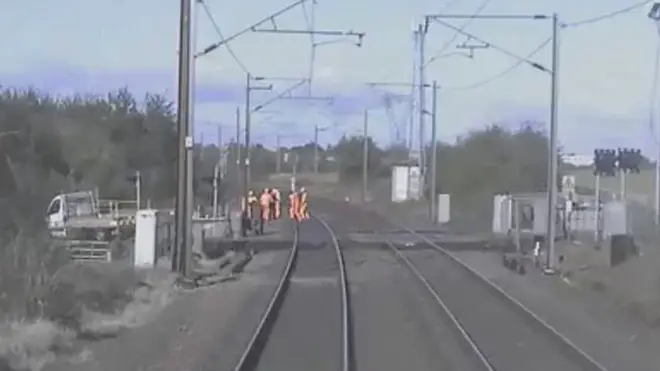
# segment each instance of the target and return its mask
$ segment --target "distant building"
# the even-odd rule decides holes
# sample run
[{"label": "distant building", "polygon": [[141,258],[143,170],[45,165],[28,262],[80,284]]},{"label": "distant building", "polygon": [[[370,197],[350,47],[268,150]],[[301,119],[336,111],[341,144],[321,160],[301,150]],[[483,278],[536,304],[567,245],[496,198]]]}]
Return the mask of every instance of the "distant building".
[{"label": "distant building", "polygon": [[570,154],[562,156],[562,161],[567,164],[577,167],[589,167],[593,166],[593,155],[585,155]]}]

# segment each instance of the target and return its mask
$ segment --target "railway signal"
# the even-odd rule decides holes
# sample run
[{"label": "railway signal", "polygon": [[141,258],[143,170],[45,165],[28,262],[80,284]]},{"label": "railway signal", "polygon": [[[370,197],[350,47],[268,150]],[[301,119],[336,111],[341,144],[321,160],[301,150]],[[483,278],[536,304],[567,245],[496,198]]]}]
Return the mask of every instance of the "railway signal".
[{"label": "railway signal", "polygon": [[594,175],[598,177],[601,176],[616,176],[617,163],[619,160],[619,156],[615,150],[607,149],[594,149]]},{"label": "railway signal", "polygon": [[624,172],[635,173],[640,174],[640,168],[643,158],[639,149],[619,148],[618,151],[618,167],[620,171]]}]

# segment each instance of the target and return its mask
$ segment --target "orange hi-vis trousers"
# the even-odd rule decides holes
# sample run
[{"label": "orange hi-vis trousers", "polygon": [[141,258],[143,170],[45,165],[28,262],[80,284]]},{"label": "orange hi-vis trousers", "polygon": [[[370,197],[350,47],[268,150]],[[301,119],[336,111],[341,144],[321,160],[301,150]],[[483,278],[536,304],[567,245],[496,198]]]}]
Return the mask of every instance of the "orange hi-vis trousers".
[{"label": "orange hi-vis trousers", "polygon": [[308,196],[306,192],[299,194],[299,199],[298,216],[299,220],[305,220],[309,219],[308,204]]},{"label": "orange hi-vis trousers", "polygon": [[262,198],[260,201],[261,214],[261,218],[266,221],[270,220],[270,202],[267,198]]},{"label": "orange hi-vis trousers", "polygon": [[274,217],[275,219],[279,219],[281,215],[281,202],[278,196],[274,201]]},{"label": "orange hi-vis trousers", "polygon": [[298,199],[296,195],[291,195],[289,198],[289,216],[291,220],[299,220],[298,217]]},{"label": "orange hi-vis trousers", "polygon": [[307,202],[301,202],[299,208],[299,210],[298,214],[299,220],[307,220],[309,219],[308,206]]},{"label": "orange hi-vis trousers", "polygon": [[280,197],[281,197],[279,192],[273,192],[272,196],[273,206],[273,218],[275,219],[279,219],[281,215],[281,201]]}]

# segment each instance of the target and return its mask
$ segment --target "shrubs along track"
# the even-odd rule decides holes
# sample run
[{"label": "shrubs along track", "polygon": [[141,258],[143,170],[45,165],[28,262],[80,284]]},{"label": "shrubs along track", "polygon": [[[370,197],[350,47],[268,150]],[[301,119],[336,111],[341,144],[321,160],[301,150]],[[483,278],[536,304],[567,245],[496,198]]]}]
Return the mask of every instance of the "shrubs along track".
[{"label": "shrubs along track", "polygon": [[41,286],[32,300],[38,303],[39,313],[32,316],[7,316],[0,326],[0,371],[9,370],[24,370],[37,371],[60,356],[73,357],[85,357],[85,351],[79,347],[81,340],[97,340],[116,336],[124,330],[139,326],[152,318],[171,301],[176,292],[174,282],[175,277],[165,267],[147,270],[137,270],[120,263],[70,263],[57,270],[49,282]]}]

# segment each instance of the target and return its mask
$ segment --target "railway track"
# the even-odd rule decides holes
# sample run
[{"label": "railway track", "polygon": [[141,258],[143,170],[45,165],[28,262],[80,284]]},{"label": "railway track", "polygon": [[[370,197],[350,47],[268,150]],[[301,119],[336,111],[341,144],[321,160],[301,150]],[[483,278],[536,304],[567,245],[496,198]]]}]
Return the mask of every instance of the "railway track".
[{"label": "railway track", "polygon": [[[325,206],[338,215],[352,215],[350,222],[345,224],[348,233],[355,231],[362,233],[366,230],[379,234],[386,247],[412,274],[426,293],[453,324],[457,334],[471,350],[473,356],[485,370],[527,371],[563,370],[608,371],[605,367],[586,353],[569,339],[487,278],[461,261],[452,253],[422,234],[388,219],[372,211],[362,210],[339,202],[326,202]],[[387,234],[398,235],[395,239],[401,241],[400,234],[408,234],[425,248],[409,248],[396,246],[396,240],[387,238]]]},{"label": "railway track", "polygon": [[[283,370],[291,371],[302,370],[333,370],[350,371],[352,360],[348,287],[343,256],[335,233],[326,222],[314,216],[311,220],[295,226],[294,239],[285,267],[271,298],[250,340],[233,370],[240,371],[268,370],[272,371]],[[314,227],[308,223],[315,223]]]},{"label": "railway track", "polygon": [[490,281],[454,257],[451,253],[432,241],[410,229],[403,228],[409,233],[421,241],[428,249],[407,250],[396,246],[391,240],[386,240],[386,245],[399,261],[409,269],[453,324],[459,335],[485,370],[526,371],[530,370],[543,371],[557,370],[568,371],[606,371],[605,367],[601,365],[560,333],[529,310],[524,305],[505,293]]}]

